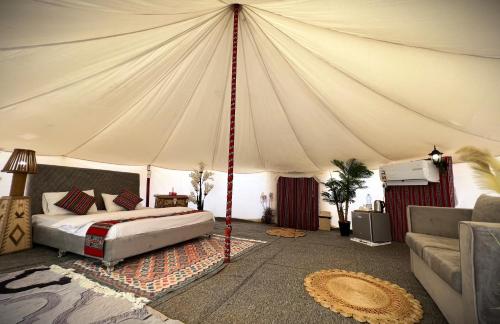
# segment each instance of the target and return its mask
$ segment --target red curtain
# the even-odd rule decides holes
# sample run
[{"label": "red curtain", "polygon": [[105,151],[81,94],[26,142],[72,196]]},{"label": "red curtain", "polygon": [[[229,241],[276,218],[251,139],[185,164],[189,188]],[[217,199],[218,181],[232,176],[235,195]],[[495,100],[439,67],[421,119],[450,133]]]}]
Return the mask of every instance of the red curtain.
[{"label": "red curtain", "polygon": [[453,178],[452,160],[451,157],[445,157],[443,158],[448,164],[447,170],[440,173],[440,183],[430,183],[425,186],[388,186],[385,190],[385,196],[386,208],[391,220],[391,227],[392,239],[395,241],[404,241],[405,235],[408,230],[407,226],[406,209],[407,205],[450,207],[455,207],[454,187]]},{"label": "red curtain", "polygon": [[319,189],[318,182],[313,178],[295,178],[279,177],[277,191],[277,200],[278,226],[308,230],[318,230],[319,224]]}]

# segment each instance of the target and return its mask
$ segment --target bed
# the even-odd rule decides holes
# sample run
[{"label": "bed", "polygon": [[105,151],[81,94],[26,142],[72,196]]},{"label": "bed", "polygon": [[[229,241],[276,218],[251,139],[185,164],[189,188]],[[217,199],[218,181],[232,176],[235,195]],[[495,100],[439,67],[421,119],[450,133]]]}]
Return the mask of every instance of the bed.
[{"label": "bed", "polygon": [[[149,216],[162,216],[192,210],[185,207],[161,208],[148,208],[130,211],[106,212],[101,193],[118,193],[121,189],[125,188],[139,195],[139,174],[113,171],[46,165],[39,165],[39,172],[28,178],[27,193],[32,199],[33,231],[33,242],[58,249],[60,256],[69,251],[84,256],[85,234],[90,225],[99,220],[111,220]],[[215,223],[213,215],[208,211],[191,214],[143,219],[114,225],[109,231],[105,241],[103,263],[110,272],[118,262],[126,258],[185,241],[201,236],[211,234]],[[44,215],[42,208],[42,193],[47,192],[69,191],[74,185],[83,190],[94,189],[98,213],[80,216],[74,215]]]}]

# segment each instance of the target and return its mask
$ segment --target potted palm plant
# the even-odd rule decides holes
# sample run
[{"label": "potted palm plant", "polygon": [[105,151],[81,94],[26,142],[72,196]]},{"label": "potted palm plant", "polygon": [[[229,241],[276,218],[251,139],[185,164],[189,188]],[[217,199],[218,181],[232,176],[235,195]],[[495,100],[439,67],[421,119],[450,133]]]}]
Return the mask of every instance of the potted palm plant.
[{"label": "potted palm plant", "polygon": [[339,219],[339,227],[342,236],[348,236],[350,233],[350,221],[348,221],[349,204],[353,202],[356,195],[356,191],[359,189],[365,188],[365,179],[373,175],[373,172],[368,169],[365,164],[353,158],[346,161],[336,160],[332,160],[331,163],[339,169],[335,172],[339,175],[336,179],[332,175],[328,181],[323,183],[327,188],[327,190],[321,193],[324,201],[336,206]]}]

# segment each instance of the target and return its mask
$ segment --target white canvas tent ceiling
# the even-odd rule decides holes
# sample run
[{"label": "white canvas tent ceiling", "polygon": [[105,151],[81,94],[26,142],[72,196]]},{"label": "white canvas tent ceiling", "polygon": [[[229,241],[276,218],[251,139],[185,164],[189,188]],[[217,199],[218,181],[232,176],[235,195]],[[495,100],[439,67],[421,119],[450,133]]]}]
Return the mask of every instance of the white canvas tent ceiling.
[{"label": "white canvas tent ceiling", "polygon": [[[436,143],[440,150],[451,153],[463,145],[477,145],[500,155],[500,1],[326,1],[308,1],[241,1],[237,83],[236,172],[250,172],[264,170],[289,171],[312,171],[329,168],[331,159],[355,157],[373,166],[390,161],[423,157]],[[19,147],[35,149],[39,154],[64,156],[120,164],[151,165],[176,169],[189,169],[202,160],[212,169],[225,170],[227,162],[232,16],[230,2],[198,0],[169,1],[77,0],[0,1],[0,147],[7,151]]]}]

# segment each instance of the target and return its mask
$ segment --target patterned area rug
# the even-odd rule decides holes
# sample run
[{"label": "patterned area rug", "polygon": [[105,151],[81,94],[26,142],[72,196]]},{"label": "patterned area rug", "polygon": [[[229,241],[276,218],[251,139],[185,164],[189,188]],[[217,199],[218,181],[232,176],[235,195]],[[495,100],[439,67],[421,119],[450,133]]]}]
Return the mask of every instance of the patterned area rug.
[{"label": "patterned area rug", "polygon": [[87,323],[102,324],[121,323],[170,324],[182,322],[169,319],[146,306],[143,299],[134,298],[131,294],[123,294],[91,282],[82,276],[65,270],[57,266],[34,268],[0,275],[0,323]]},{"label": "patterned area rug", "polygon": [[[101,266],[101,262],[90,258],[80,259],[64,265],[69,267],[91,279],[117,290],[127,292],[153,300],[164,296],[208,274],[219,271],[223,267],[224,251],[224,236],[214,235],[210,238],[200,238],[141,255],[127,259],[122,263],[118,264],[110,274]],[[259,241],[232,237],[231,257],[237,257],[266,242]]]},{"label": "patterned area rug", "polygon": [[304,232],[300,230],[289,228],[273,228],[268,230],[265,232],[269,235],[282,237],[291,238],[301,237],[305,236],[305,232]]},{"label": "patterned area rug", "polygon": [[422,319],[423,311],[419,301],[399,286],[390,282],[379,279],[363,273],[350,272],[336,269],[331,269],[312,273],[307,276],[304,283],[307,291],[321,305],[345,317],[352,317],[359,322],[380,323],[417,323]]}]

